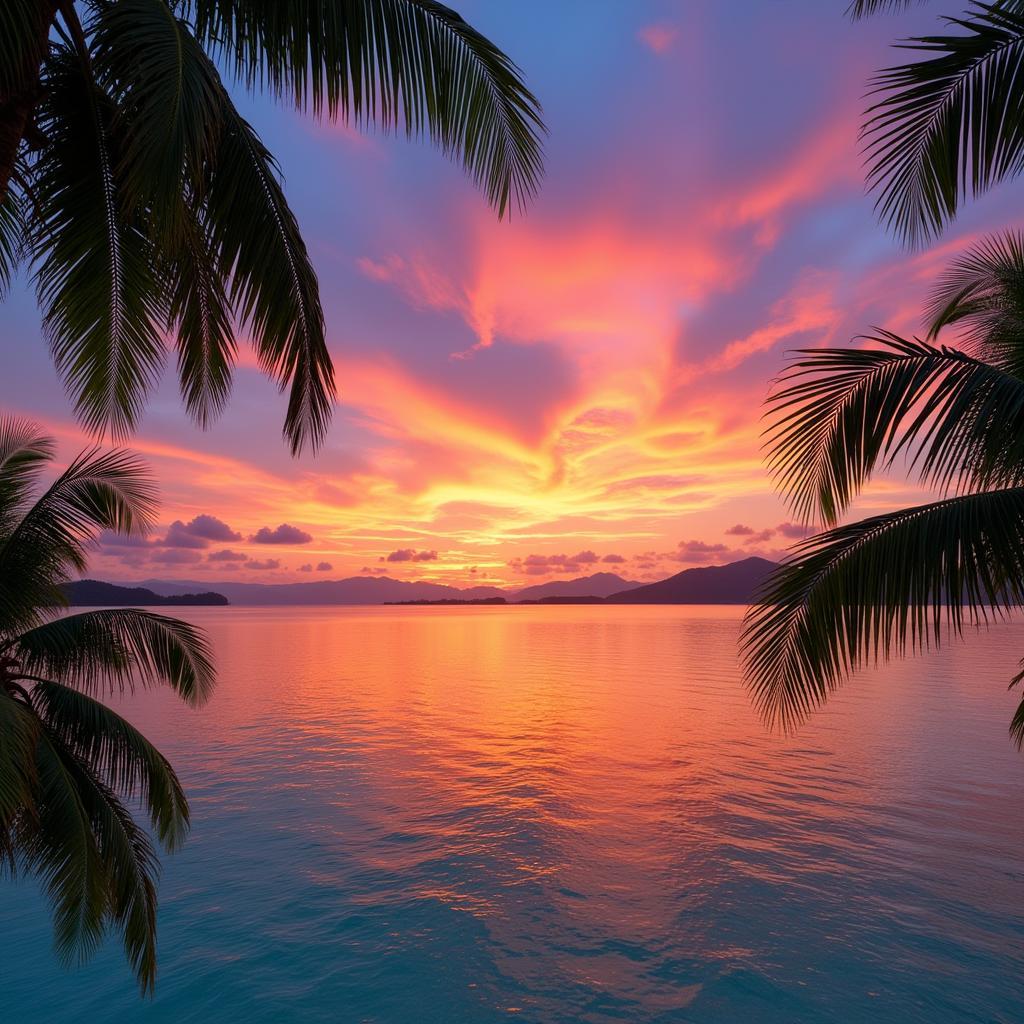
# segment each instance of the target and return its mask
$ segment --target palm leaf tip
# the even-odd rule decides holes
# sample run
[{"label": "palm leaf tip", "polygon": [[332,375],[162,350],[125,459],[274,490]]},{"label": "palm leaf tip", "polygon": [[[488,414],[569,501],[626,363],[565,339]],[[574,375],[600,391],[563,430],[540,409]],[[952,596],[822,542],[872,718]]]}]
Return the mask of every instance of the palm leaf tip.
[{"label": "palm leaf tip", "polygon": [[[954,497],[836,528],[797,545],[792,560],[782,565],[771,577],[756,606],[748,612],[741,642],[745,679],[762,714],[769,721],[791,729],[817,707],[856,669],[906,652],[940,644],[946,636],[960,636],[964,623],[983,624],[1024,603],[1024,488],[1015,487]],[[1014,725],[1015,738],[1024,726]]]},{"label": "palm leaf tip", "polygon": [[199,706],[209,698],[215,685],[216,675],[209,640],[200,628],[177,619],[138,609],[104,609],[65,616],[22,633],[17,642],[17,650],[27,672],[65,679],[91,694],[106,686],[116,691],[133,687],[137,681],[144,686],[162,683],[170,686],[190,705]]},{"label": "palm leaf tip", "polygon": [[897,11],[908,8],[913,5],[923,3],[925,0],[852,0],[848,7],[846,12],[849,17],[855,20],[867,18],[879,13]]},{"label": "palm leaf tip", "polygon": [[868,165],[867,182],[881,218],[912,246],[922,245],[945,229],[966,195],[978,196],[999,181],[1018,175],[1024,162],[1024,133],[1020,129],[1019,111],[1024,103],[1024,78],[1018,72],[1024,46],[1024,10],[1016,4],[979,4],[963,19],[948,19],[961,34],[914,38],[903,45],[924,55],[919,61],[885,69],[876,76],[871,93],[877,98],[866,112],[862,133]]}]

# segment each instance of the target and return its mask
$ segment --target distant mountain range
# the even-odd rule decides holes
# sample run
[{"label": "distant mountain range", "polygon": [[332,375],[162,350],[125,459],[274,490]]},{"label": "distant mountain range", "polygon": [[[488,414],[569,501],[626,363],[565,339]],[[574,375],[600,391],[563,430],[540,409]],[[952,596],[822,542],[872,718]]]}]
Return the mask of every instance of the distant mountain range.
[{"label": "distant mountain range", "polygon": [[95,580],[87,579],[66,584],[62,589],[70,605],[76,607],[137,607],[172,606],[227,605],[229,600],[222,594],[212,592],[184,593],[171,596],[159,594],[148,588],[122,586]]},{"label": "distant mountain range", "polygon": [[384,603],[462,601],[503,598],[510,602],[595,598],[613,603],[694,604],[748,604],[774,563],[753,557],[726,565],[692,568],[655,583],[643,585],[606,572],[570,580],[558,580],[514,590],[487,586],[460,588],[429,582],[409,582],[383,577],[359,576],[339,580],[276,584],[229,581],[202,583],[197,581],[148,579],[130,586],[142,587],[163,598],[177,598],[203,590],[212,590],[234,605],[380,605]]}]

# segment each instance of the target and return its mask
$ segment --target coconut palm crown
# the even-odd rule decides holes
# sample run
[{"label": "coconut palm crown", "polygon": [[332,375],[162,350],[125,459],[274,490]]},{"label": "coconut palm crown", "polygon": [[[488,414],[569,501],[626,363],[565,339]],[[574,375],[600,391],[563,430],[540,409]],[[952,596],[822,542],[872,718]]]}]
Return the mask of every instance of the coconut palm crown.
[{"label": "coconut palm crown", "polygon": [[[748,614],[742,643],[747,679],[758,705],[769,720],[790,728],[826,699],[852,670],[894,655],[935,645],[968,627],[986,624],[1024,606],[1024,235],[1011,233],[981,242],[955,261],[936,287],[928,313],[927,338],[910,340],[882,331],[869,339],[870,347],[800,351],[768,401],[770,466],[797,515],[831,528],[802,542],[774,574]],[[907,463],[923,483],[940,491],[936,501],[839,526],[840,519],[871,475],[898,463]],[[1010,722],[1016,745],[1024,745],[1024,699]],[[939,343],[939,334],[954,325],[960,332],[957,346]]]},{"label": "coconut palm crown", "polygon": [[[0,418],[0,874],[37,877],[52,906],[56,948],[63,961],[88,958],[109,929],[120,932],[129,961],[144,992],[152,992],[156,975],[157,857],[153,839],[170,852],[181,844],[189,828],[189,807],[172,765],[141,733],[97,698],[135,687],[166,684],[190,705],[204,701],[215,682],[209,647],[202,633],[187,623],[139,609],[107,609],[64,615],[61,586],[86,567],[88,551],[99,529],[134,535],[146,531],[155,516],[155,492],[143,466],[131,452],[89,450],[77,456],[47,487],[39,487],[40,476],[54,457],[54,442],[28,423]],[[137,823],[126,801],[136,801],[146,813],[150,828]]]},{"label": "coconut palm crown", "polygon": [[133,431],[164,364],[168,338],[175,351],[182,398],[191,417],[205,427],[227,403],[240,334],[251,340],[262,369],[289,392],[284,432],[294,454],[323,440],[336,390],[317,278],[272,154],[237,110],[221,75],[249,90],[263,89],[303,111],[430,139],[462,165],[500,215],[529,202],[542,173],[540,106],[510,59],[452,10],[434,0],[4,0],[0,5],[0,295],[21,263],[30,267],[52,356],[84,426],[120,439]]}]

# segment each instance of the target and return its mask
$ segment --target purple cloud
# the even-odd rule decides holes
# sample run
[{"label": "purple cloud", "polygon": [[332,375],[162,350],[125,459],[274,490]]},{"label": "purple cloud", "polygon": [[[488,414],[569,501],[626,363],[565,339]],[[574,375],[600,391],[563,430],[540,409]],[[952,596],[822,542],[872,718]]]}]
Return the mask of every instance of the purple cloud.
[{"label": "purple cloud", "polygon": [[228,549],[224,549],[211,553],[207,556],[207,560],[211,562],[243,562],[247,560],[247,556],[243,553]]},{"label": "purple cloud", "polygon": [[252,570],[275,570],[280,568],[281,564],[279,559],[267,559],[265,560],[249,560],[244,564],[244,568]]},{"label": "purple cloud", "polygon": [[725,530],[725,535],[738,536],[749,536],[754,535],[756,531],[751,527],[744,524],[737,524]]},{"label": "purple cloud", "polygon": [[250,537],[250,541],[257,544],[278,545],[296,545],[310,543],[313,539],[312,535],[298,528],[285,523],[272,530],[268,527],[263,527],[254,535]]},{"label": "purple cloud", "polygon": [[186,524],[179,520],[175,520],[169,527],[166,536],[153,542],[154,546],[188,549],[203,549],[209,545],[209,541],[202,537],[191,534]]},{"label": "purple cloud", "polygon": [[776,529],[779,534],[789,539],[802,539],[813,532],[813,528],[802,524],[790,522],[785,522],[777,526]]},{"label": "purple cloud", "polygon": [[542,575],[550,573],[570,573],[576,571],[582,571],[599,560],[599,556],[591,550],[583,550],[574,555],[556,554],[547,555],[533,554],[529,555],[524,558],[516,558],[507,563],[514,571],[529,575]]},{"label": "purple cloud", "polygon": [[386,556],[386,561],[391,562],[418,562],[433,561],[438,559],[438,552],[435,550],[425,550],[417,551],[412,548],[394,550]]},{"label": "purple cloud", "polygon": [[207,514],[200,514],[192,519],[184,528],[190,535],[213,541],[230,541],[237,542],[242,540],[242,535],[229,527],[225,522],[214,516]]},{"label": "purple cloud", "polygon": [[332,563],[325,561],[319,561],[316,566],[316,572],[324,572],[331,571],[333,567]]}]

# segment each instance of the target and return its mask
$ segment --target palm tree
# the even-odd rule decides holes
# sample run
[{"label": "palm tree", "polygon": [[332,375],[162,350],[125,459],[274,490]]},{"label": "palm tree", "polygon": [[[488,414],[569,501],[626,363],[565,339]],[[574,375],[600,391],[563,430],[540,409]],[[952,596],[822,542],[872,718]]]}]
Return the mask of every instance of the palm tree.
[{"label": "palm tree", "polygon": [[509,58],[452,10],[432,0],[119,0],[6,0],[0,6],[0,294],[21,262],[31,267],[52,356],[85,426],[123,438],[133,429],[165,360],[165,336],[174,342],[183,403],[203,427],[221,411],[228,397],[239,332],[246,328],[265,372],[290,391],[284,431],[293,453],[323,441],[335,388],[317,279],[273,157],[235,107],[218,70],[250,90],[261,88],[303,110],[417,136],[425,133],[465,168],[501,216],[533,196],[542,172],[540,107]]},{"label": "palm tree", "polygon": [[199,704],[211,691],[215,675],[203,633],[186,623],[139,609],[109,609],[56,617],[64,602],[60,587],[85,567],[89,546],[99,528],[135,535],[149,528],[155,511],[155,492],[139,461],[127,451],[84,451],[33,500],[40,472],[54,457],[53,441],[25,422],[0,418],[0,873],[36,875],[52,904],[57,952],[66,961],[88,957],[110,926],[122,932],[125,951],[144,992],[152,992],[156,970],[156,882],[159,864],[150,834],[136,822],[124,801],[136,797],[147,813],[157,840],[170,852],[181,844],[189,827],[189,808],[180,783],[169,762],[139,731],[95,698],[98,694],[165,682],[189,704]]},{"label": "palm tree", "polygon": [[[799,544],[771,578],[748,615],[742,641],[747,678],[760,709],[769,720],[790,728],[827,697],[851,671],[865,664],[926,647],[1024,606],[1024,235],[1014,233],[981,242],[958,259],[939,282],[930,305],[928,338],[909,340],[881,331],[865,349],[815,349],[800,351],[769,399],[769,464],[798,516],[832,528]],[[890,467],[903,459],[923,482],[942,492],[934,502],[842,525],[836,524],[873,473]],[[962,348],[937,343],[937,335],[952,324],[960,326]],[[1012,719],[1011,733],[1018,746],[1024,745],[1024,699]]]}]

